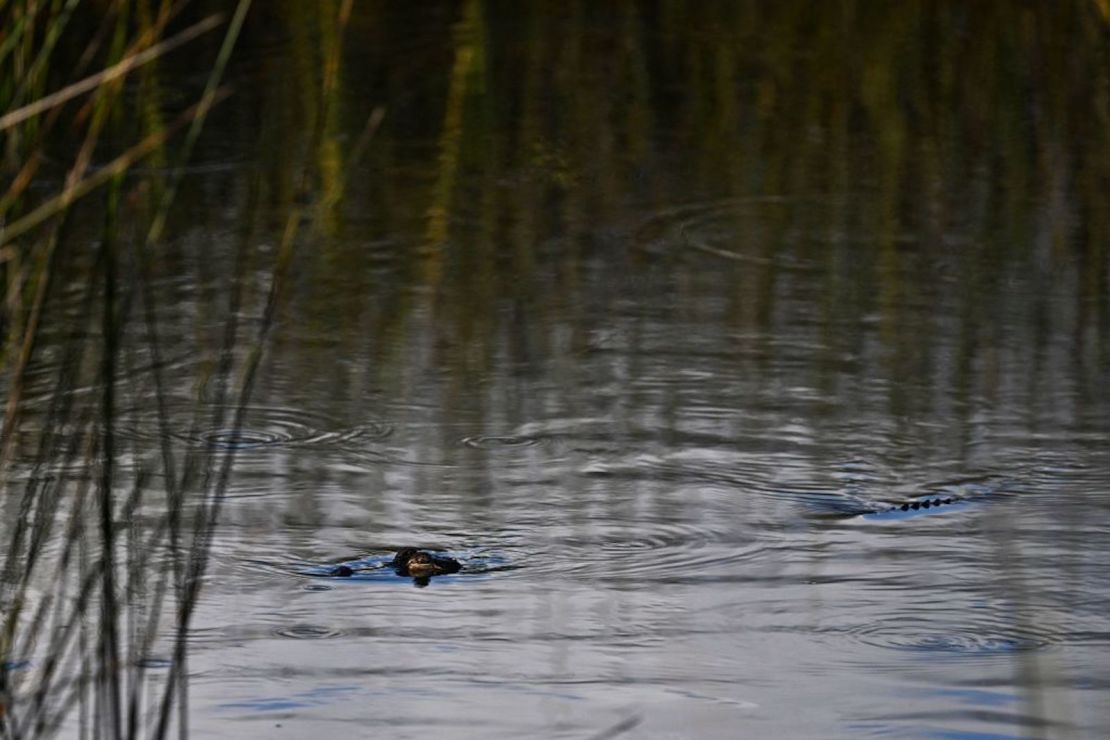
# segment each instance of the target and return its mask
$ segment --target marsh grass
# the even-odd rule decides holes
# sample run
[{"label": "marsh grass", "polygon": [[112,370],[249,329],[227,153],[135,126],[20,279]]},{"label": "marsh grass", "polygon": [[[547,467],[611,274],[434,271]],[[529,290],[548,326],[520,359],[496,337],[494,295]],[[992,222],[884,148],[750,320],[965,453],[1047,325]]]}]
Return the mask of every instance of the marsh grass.
[{"label": "marsh grass", "polygon": [[[0,736],[14,738],[49,736],[74,723],[82,736],[128,737],[188,734],[187,635],[203,581],[220,505],[234,466],[235,449],[181,454],[171,442],[158,325],[158,294],[150,281],[183,170],[212,107],[229,93],[220,84],[251,2],[240,0],[229,18],[211,15],[173,35],[166,32],[183,5],[168,2],[141,4],[118,2],[90,11],[99,23],[71,68],[56,53],[81,38],[70,25],[79,2],[15,3],[7,9],[13,21],[0,41],[0,127],[4,189],[0,194],[0,270],[4,272],[3,348],[0,365],[6,400],[0,442],[1,505],[11,524],[0,571]],[[158,75],[155,61],[219,28],[224,35],[198,100],[174,118],[143,116],[138,126],[129,117],[122,84],[134,74]],[[215,418],[193,417],[192,425],[240,426],[261,355],[257,350],[236,363],[234,349],[244,338],[236,320],[242,287],[241,272],[228,277],[229,312],[215,369],[200,384],[216,391]],[[122,465],[142,456],[136,445],[119,435],[122,410],[139,375],[156,408],[161,441],[155,463]],[[58,188],[44,195],[29,186],[40,180],[58,136],[77,142]],[[257,335],[245,339],[263,345],[280,292],[280,274],[296,241],[296,229],[290,229],[283,244]],[[77,317],[52,315],[62,280],[83,285]],[[74,212],[78,206],[100,223],[92,251],[77,247]],[[69,321],[69,339],[58,344],[50,362],[41,363],[43,331]],[[133,164],[151,156],[171,164],[141,179],[127,175]],[[244,231],[236,264],[245,266],[250,234]],[[29,386],[36,389],[35,419],[27,421]],[[106,164],[92,163],[114,149]],[[142,372],[139,354],[150,359]]]},{"label": "marsh grass", "polygon": [[[9,33],[0,40],[0,120],[6,188],[0,195],[0,264],[6,285],[0,365],[6,397],[0,444],[3,508],[12,524],[0,575],[0,736],[15,738],[49,736],[74,725],[83,738],[188,735],[188,635],[203,586],[222,501],[234,470],[236,449],[180,449],[174,429],[241,429],[294,251],[323,214],[341,200],[350,166],[322,176],[325,131],[334,124],[341,47],[352,8],[350,0],[336,5],[307,152],[300,166],[300,192],[310,192],[317,180],[328,180],[320,205],[295,207],[287,215],[256,322],[241,324],[254,261],[254,212],[266,187],[260,177],[251,182],[226,289],[226,316],[212,362],[197,364],[198,403],[190,419],[171,418],[157,277],[166,231],[186,165],[212,108],[231,92],[221,83],[251,3],[239,0],[228,17],[209,15],[175,33],[167,33],[183,4],[110,2],[68,76],[51,67],[79,3],[16,3]],[[153,105],[134,121],[122,94],[124,80],[141,74],[144,88],[158,88],[158,60],[218,29],[224,33],[197,101],[167,120]],[[76,142],[59,188],[42,196],[32,187],[52,158],[48,153],[62,131]],[[158,438],[155,454],[121,432],[134,408],[154,407]],[[99,223],[92,250],[77,248],[76,210]],[[352,159],[363,156],[383,117],[375,108],[352,150]],[[76,310],[59,316],[56,299],[62,285],[82,285]],[[67,328],[66,341],[51,341],[51,360],[43,363],[43,331]],[[139,178],[128,171],[145,158],[163,164]]]}]

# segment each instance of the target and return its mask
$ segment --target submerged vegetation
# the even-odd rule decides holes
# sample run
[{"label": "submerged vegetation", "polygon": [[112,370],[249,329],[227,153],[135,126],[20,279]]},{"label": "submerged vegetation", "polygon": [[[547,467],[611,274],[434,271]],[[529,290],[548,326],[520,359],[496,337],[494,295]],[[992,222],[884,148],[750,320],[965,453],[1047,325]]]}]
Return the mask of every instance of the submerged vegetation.
[{"label": "submerged vegetation", "polygon": [[[1110,404],[1102,388],[1110,363],[1110,47],[1107,3],[786,2],[500,3],[283,2],[252,10],[250,2],[0,0],[0,270],[4,286],[0,383],[6,399],[0,441],[0,512],[9,525],[0,578],[0,735],[43,737],[72,722],[87,737],[188,734],[188,631],[237,452],[179,445],[199,429],[240,430],[266,352],[284,359],[297,381],[310,386],[322,362],[291,357],[295,341],[272,331],[283,310],[299,314],[303,341],[369,341],[378,353],[365,385],[395,391],[422,361],[445,370],[449,410],[482,401],[466,394],[504,356],[524,372],[589,344],[585,304],[608,306],[613,282],[694,262],[733,281],[726,305],[695,318],[724,323],[743,344],[773,335],[799,293],[820,306],[815,332],[827,335],[814,386],[828,389],[858,378],[918,379],[889,391],[890,417],[934,414],[938,384],[953,389],[965,420],[980,410],[966,399],[1010,392],[1027,401],[1031,426],[1054,409],[1059,346],[1078,370],[1065,400],[1077,418]],[[389,353],[388,340],[416,319],[433,324],[432,358]],[[959,329],[920,323],[922,304],[953,306]],[[845,374],[838,359],[872,340],[881,348]],[[198,160],[231,173],[189,185]],[[1027,304],[1014,305],[1007,280],[1038,287]],[[153,411],[157,443],[127,433]],[[181,273],[190,278],[190,312],[166,305],[182,296]],[[183,395],[193,404],[187,419],[169,418]],[[371,270],[368,244],[386,246]],[[165,369],[189,355],[188,374]],[[762,378],[758,352],[744,369]],[[675,276],[674,294],[693,289]],[[1005,375],[1017,365],[1033,379]]]}]

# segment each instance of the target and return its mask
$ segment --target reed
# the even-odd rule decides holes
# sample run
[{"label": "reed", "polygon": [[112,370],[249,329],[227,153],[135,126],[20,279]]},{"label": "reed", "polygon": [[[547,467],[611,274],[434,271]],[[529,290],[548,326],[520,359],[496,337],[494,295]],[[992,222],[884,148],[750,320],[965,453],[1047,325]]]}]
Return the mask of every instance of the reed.
[{"label": "reed", "polygon": [[[171,417],[156,274],[179,187],[209,112],[231,92],[221,83],[252,4],[239,0],[228,15],[212,14],[172,34],[168,30],[184,4],[110,2],[68,78],[55,72],[63,63],[50,53],[61,48],[78,3],[15,3],[12,30],[0,43],[4,171],[13,174],[0,199],[0,263],[7,287],[4,320],[7,341],[0,361],[6,392],[5,418],[0,437],[0,465],[5,505],[16,509],[0,579],[0,736],[17,738],[49,736],[75,723],[83,738],[188,735],[188,635],[203,585],[222,502],[234,469],[236,449],[178,449],[173,432],[184,420]],[[254,275],[254,212],[267,188],[261,174],[252,180],[227,287],[226,317],[212,366],[201,365],[195,383],[202,399],[187,422],[190,428],[241,429],[276,312],[285,295],[288,269],[307,230],[320,230],[343,199],[352,162],[365,153],[385,114],[374,107],[346,161],[334,162],[342,44],[354,3],[344,0],[323,13],[327,29],[316,94],[306,99],[311,126],[305,156],[294,165],[302,194],[321,186],[320,201],[289,209],[257,323],[250,333],[238,321],[247,301],[247,275]],[[161,59],[219,29],[223,34],[198,100],[170,119],[149,106],[137,127],[128,117],[121,83],[136,75],[156,90]],[[44,382],[37,368],[42,338],[58,309],[58,288],[76,277],[84,287],[76,312],[55,319],[75,326]],[[77,127],[82,135],[56,192],[36,196],[29,185],[41,179],[52,131]],[[154,462],[126,465],[147,452],[120,433],[138,404],[154,406],[159,444]],[[100,223],[91,260],[73,246],[76,210],[98,213]],[[153,159],[169,165],[132,175],[134,164]],[[168,671],[150,671],[155,656],[168,656]],[[91,164],[115,148],[105,163]]]},{"label": "reed", "polygon": [[[0,196],[0,264],[6,288],[3,321],[5,341],[0,361],[6,400],[0,447],[3,505],[14,514],[0,574],[0,736],[15,738],[50,736],[75,723],[82,737],[165,737],[175,718],[178,734],[187,734],[186,638],[222,496],[235,456],[231,448],[215,463],[196,454],[177,460],[165,434],[158,466],[128,468],[120,463],[139,454],[119,433],[128,393],[120,378],[138,378],[134,324],[143,324],[152,390],[163,432],[168,425],[157,338],[157,293],[148,283],[180,179],[209,111],[230,92],[220,84],[251,4],[239,1],[230,17],[212,14],[176,33],[166,33],[183,4],[111,2],[85,12],[97,29],[70,65],[80,34],[71,24],[80,3],[14,2],[6,10],[13,19],[0,45],[0,129],[4,143],[0,164],[7,187]],[[138,127],[128,118],[122,83],[177,50],[219,29],[224,35],[200,99],[173,118],[146,117]],[[55,192],[33,191],[62,129],[77,141]],[[64,322],[73,325],[73,338],[60,343],[61,356],[36,375],[43,333]],[[91,261],[77,245],[74,213],[76,209],[102,214]],[[77,277],[84,285],[77,316],[57,316],[60,285]],[[153,677],[145,666],[164,640],[170,624],[171,670]],[[128,176],[132,166],[150,156],[171,162],[171,167],[138,177]],[[231,366],[219,368],[232,400],[249,397],[249,382],[235,383]],[[238,338],[233,328],[225,333],[227,357]],[[140,524],[140,514],[152,514],[154,524]],[[144,213],[147,227],[140,231],[135,223]],[[92,164],[114,150],[103,165]]]}]

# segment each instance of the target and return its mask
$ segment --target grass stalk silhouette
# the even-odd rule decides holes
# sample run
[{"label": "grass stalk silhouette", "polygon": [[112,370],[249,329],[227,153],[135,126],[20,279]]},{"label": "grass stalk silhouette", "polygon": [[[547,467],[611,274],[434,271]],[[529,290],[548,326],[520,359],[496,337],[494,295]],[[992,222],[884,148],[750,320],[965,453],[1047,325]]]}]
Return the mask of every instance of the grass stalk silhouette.
[{"label": "grass stalk silhouette", "polygon": [[[121,13],[114,28],[105,22],[82,56],[83,63],[101,57],[109,36],[135,32],[117,61],[52,93],[35,76],[16,86],[0,128],[19,144],[4,162],[17,173],[0,199],[0,266],[8,280],[8,343],[0,362],[6,380],[7,402],[0,442],[0,476],[18,511],[0,570],[0,737],[48,737],[75,722],[81,737],[187,737],[189,730],[188,637],[202,591],[217,522],[235,466],[236,446],[214,449],[178,444],[184,423],[191,441],[205,428],[227,429],[234,439],[244,426],[259,369],[298,244],[342,198],[350,168],[329,173],[325,199],[291,208],[284,223],[257,327],[248,332],[240,320],[252,271],[255,213],[266,189],[261,174],[252,180],[227,284],[226,314],[213,367],[196,379],[201,394],[189,420],[171,407],[157,273],[167,225],[185,169],[211,109],[230,92],[221,83],[252,3],[238,0],[198,101],[171,120],[149,126],[105,164],[92,168],[92,156],[121,114],[120,84],[128,74],[217,27],[224,16],[212,15],[166,39],[161,38],[180,5],[165,2],[136,32]],[[300,174],[300,193],[311,193],[333,142],[323,143],[334,127],[342,44],[354,3],[345,0],[338,6]],[[44,157],[44,134],[81,95],[91,96],[82,108],[83,136],[59,191],[34,200],[28,190]],[[45,384],[39,362],[43,331],[53,323],[61,286],[75,271],[83,286],[75,319],[67,316],[73,336],[59,344]],[[72,242],[74,206],[98,193],[102,219],[92,263],[75,268]],[[48,17],[29,5],[16,33],[1,41],[0,60],[13,59]],[[157,441],[153,462],[141,443],[120,432],[139,422],[132,415],[143,406],[152,407]],[[133,186],[132,165],[151,155],[170,161],[149,189]],[[373,109],[350,157],[361,158],[382,121],[383,109]],[[139,195],[150,205],[143,224],[122,216]],[[56,14],[50,35],[63,37],[69,17]],[[151,657],[168,654],[168,671],[151,672]],[[33,669],[18,678],[11,667],[29,661]],[[39,430],[26,450],[27,427]],[[22,423],[32,400],[34,423]],[[35,64],[46,65],[50,55],[39,54]]]},{"label": "grass stalk silhouette", "polygon": [[[177,466],[171,446],[155,324],[156,306],[149,266],[184,168],[209,110],[229,93],[220,83],[251,2],[241,0],[224,33],[224,40],[200,100],[167,124],[153,129],[102,167],[90,171],[91,153],[121,111],[119,84],[128,73],[217,27],[221,19],[214,15],[161,42],[156,39],[179,6],[166,4],[116,64],[52,93],[42,93],[40,80],[58,38],[64,36],[72,3],[45,13],[31,3],[0,47],[0,61],[14,61],[23,45],[48,39],[11,90],[0,128],[16,150],[16,175],[0,201],[0,243],[9,291],[4,321],[10,337],[3,356],[7,400],[0,442],[0,475],[18,510],[0,571],[0,736],[14,738],[51,736],[77,711],[80,734],[102,737],[166,736],[175,705],[180,735],[186,735],[185,638],[199,591],[220,497],[229,479],[235,450],[225,450],[217,476],[199,475],[192,469],[206,463],[198,454]],[[73,205],[100,189],[104,193],[102,226],[94,265],[87,272],[79,322],[54,366],[30,470],[16,470],[12,450],[21,428],[28,379],[66,260],[74,256],[68,245]],[[130,451],[119,434],[121,401],[129,391],[120,385],[121,370],[135,364],[129,326],[138,307],[148,338],[162,438],[162,469],[122,473],[118,463]],[[120,217],[127,171],[141,158],[164,149],[178,131],[188,128],[144,238],[129,248]],[[60,191],[36,202],[25,191],[42,159],[42,128],[52,126],[67,101],[91,93],[83,138]],[[174,658],[160,701],[143,706],[152,681],[143,667],[169,617],[176,623]],[[135,515],[149,505],[159,511],[158,521],[140,531]],[[13,665],[32,660],[33,676],[15,686]],[[183,493],[190,480],[206,481],[199,505]],[[158,472],[168,481],[161,502],[149,485]],[[185,510],[198,509],[187,537]],[[131,29],[121,13],[114,32]],[[39,96],[28,105],[12,106],[35,93]],[[93,398],[79,392],[88,386],[98,389]],[[238,337],[233,329],[224,335],[232,345]],[[15,75],[20,64],[4,70]],[[57,574],[43,587],[48,572]]]}]

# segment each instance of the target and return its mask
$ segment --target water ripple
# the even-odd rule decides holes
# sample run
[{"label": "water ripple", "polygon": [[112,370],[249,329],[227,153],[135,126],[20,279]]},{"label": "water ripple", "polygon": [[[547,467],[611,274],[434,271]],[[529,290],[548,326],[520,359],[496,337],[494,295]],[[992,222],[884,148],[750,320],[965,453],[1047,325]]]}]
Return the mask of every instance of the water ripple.
[{"label": "water ripple", "polygon": [[514,435],[478,435],[464,438],[461,443],[471,448],[492,450],[497,449],[514,448],[534,446],[538,443],[538,438]]},{"label": "water ripple", "polygon": [[1054,642],[1049,635],[1032,630],[998,626],[954,625],[942,628],[923,624],[898,624],[883,622],[864,626],[852,632],[852,636],[861,643],[869,646],[940,655],[977,655],[981,656],[1004,655],[1045,648]]},{"label": "water ripple", "polygon": [[274,633],[278,636],[296,639],[307,639],[311,640],[324,639],[329,639],[344,636],[344,631],[339,629],[322,625],[301,623],[277,628]]},{"label": "water ripple", "polygon": [[1041,622],[1034,623],[1016,618],[1011,608],[1000,605],[980,605],[969,609],[965,606],[961,608],[936,600],[926,600],[917,604],[914,610],[904,609],[862,623],[817,629],[818,633],[846,637],[862,645],[938,657],[977,656],[981,657],[1008,656],[1018,653],[1045,649],[1069,642],[1068,635],[1049,624]]},{"label": "water ripple", "polygon": [[[796,205],[799,199],[779,196],[759,196],[693,203],[663,211],[642,225],[635,236],[638,246],[648,252],[682,252],[706,255],[729,262],[752,265],[768,265],[775,264],[796,269],[813,270],[817,265],[812,261],[780,253],[768,254],[763,240],[753,239],[746,243],[736,235],[748,233],[743,224],[750,221],[754,212],[766,213],[768,210]],[[818,205],[817,199],[811,198],[810,208]]]},{"label": "water ripple", "polygon": [[[165,434],[198,450],[256,450],[260,448],[313,446],[343,448],[381,440],[391,436],[393,429],[389,424],[375,420],[348,426],[339,426],[330,418],[298,409],[270,406],[250,406],[244,410],[244,423],[239,429],[225,424],[235,414],[235,409],[177,399],[166,405]],[[160,440],[163,434],[163,427],[156,405],[152,403],[144,407],[126,410],[120,414],[120,436],[142,443]],[[205,420],[223,417],[224,424],[205,428]]]},{"label": "water ripple", "polygon": [[552,551],[539,559],[538,568],[560,573],[609,580],[655,580],[668,581],[691,577],[721,578],[737,572],[739,564],[756,558],[769,547],[769,539],[755,539],[739,542],[722,529],[715,530],[710,523],[699,521],[639,521],[634,526],[599,521],[591,524],[585,532],[578,531],[565,533],[555,539]]}]

